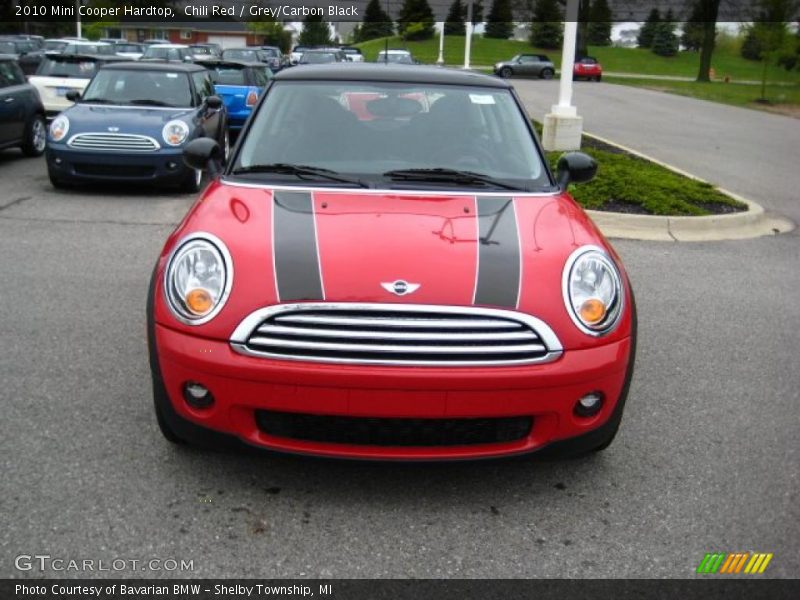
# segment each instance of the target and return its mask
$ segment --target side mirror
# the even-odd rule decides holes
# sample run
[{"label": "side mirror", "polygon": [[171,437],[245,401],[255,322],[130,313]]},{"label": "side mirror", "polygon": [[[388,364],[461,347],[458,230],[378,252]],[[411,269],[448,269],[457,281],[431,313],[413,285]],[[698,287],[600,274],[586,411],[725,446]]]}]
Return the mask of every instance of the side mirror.
[{"label": "side mirror", "polygon": [[582,183],[587,182],[593,179],[597,171],[598,166],[596,161],[590,156],[581,152],[570,152],[562,155],[559,159],[557,165],[557,175],[558,185],[565,191],[569,183]]},{"label": "side mirror", "polygon": [[191,168],[209,172],[213,176],[221,170],[221,165],[223,158],[223,151],[215,140],[210,138],[202,137],[189,142],[185,147],[183,153],[183,159],[185,164]]},{"label": "side mirror", "polygon": [[68,100],[72,102],[77,102],[81,97],[81,93],[77,90],[70,90],[66,92],[65,97]]},{"label": "side mirror", "polygon": [[207,97],[205,101],[208,108],[213,110],[217,110],[221,109],[223,105],[223,101],[220,97],[216,95],[212,95]]}]

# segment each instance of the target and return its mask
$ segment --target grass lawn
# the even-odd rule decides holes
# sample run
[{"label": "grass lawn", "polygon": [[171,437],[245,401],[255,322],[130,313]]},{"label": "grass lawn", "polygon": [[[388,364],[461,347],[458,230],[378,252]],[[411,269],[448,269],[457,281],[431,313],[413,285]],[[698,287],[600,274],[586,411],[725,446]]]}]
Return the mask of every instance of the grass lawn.
[{"label": "grass lawn", "polygon": [[766,85],[766,97],[770,104],[763,104],[755,101],[761,96],[761,85],[753,85],[717,82],[706,83],[629,78],[622,78],[606,77],[603,81],[640,87],[687,96],[699,99],[752,108],[756,108],[800,116],[800,83],[792,85]]},{"label": "grass lawn", "polygon": [[[660,75],[696,77],[699,66],[699,52],[681,52],[673,58],[660,57],[645,49],[605,47],[590,47],[590,54],[598,59],[606,72],[638,73]],[[483,38],[482,36],[473,36],[471,55],[471,64],[475,66],[490,66],[501,60],[506,60],[521,52],[533,52],[547,54],[558,67],[561,57],[561,50],[546,50],[536,49],[526,42]],[[718,78],[728,76],[733,80],[761,80],[761,63],[742,59],[734,49],[718,48],[714,53],[712,64]],[[432,64],[438,59],[439,37],[417,42],[407,42],[396,36],[389,39],[389,48],[407,48],[420,62]],[[445,36],[444,58],[447,65],[462,65],[464,60],[464,36]],[[773,81],[783,81],[800,83],[800,71],[787,72],[784,68],[773,66],[768,69],[768,80]],[[383,49],[386,41],[382,38],[358,44],[368,61],[374,61],[379,51]]]},{"label": "grass lawn", "polygon": [[[685,177],[656,164],[588,137],[583,136],[581,151],[591,155],[598,163],[598,172],[594,180],[588,183],[571,185],[568,192],[586,209],[670,216],[700,216],[746,210],[746,205],[719,192],[712,185]],[[562,152],[547,152],[547,158],[554,172]],[[541,124],[533,121],[537,131],[541,136]]]}]

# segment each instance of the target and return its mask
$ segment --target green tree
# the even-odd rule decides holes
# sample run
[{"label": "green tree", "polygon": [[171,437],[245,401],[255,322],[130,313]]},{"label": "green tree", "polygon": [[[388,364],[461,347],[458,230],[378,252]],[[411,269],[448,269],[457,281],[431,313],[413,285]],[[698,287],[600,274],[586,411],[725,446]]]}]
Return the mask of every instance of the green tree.
[{"label": "green tree", "polygon": [[448,14],[444,23],[444,31],[445,35],[451,35],[466,36],[466,31],[465,19],[466,17],[466,8],[461,2],[461,0],[455,0],[450,6]]},{"label": "green tree", "polygon": [[689,22],[685,24],[683,40],[686,47],[692,49],[698,45],[700,52],[700,63],[696,81],[701,82],[709,82],[712,57],[716,44],[716,25],[720,0],[694,0],[695,4]]},{"label": "green tree", "polygon": [[611,46],[612,12],[608,4],[607,0],[594,0],[589,10],[590,17],[590,21],[588,25],[588,44],[595,46]]},{"label": "green tree", "polygon": [[653,41],[652,50],[655,54],[662,56],[669,57],[675,56],[678,52],[679,48],[679,42],[675,32],[675,26],[673,14],[671,8],[662,21],[658,24]]},{"label": "green tree", "polygon": [[654,40],[661,18],[659,10],[657,8],[653,8],[649,14],[647,19],[640,29],[637,39],[638,47],[641,48],[652,48]]},{"label": "green tree", "polygon": [[791,59],[795,57],[797,37],[789,35],[789,22],[794,16],[798,8],[798,0],[757,0],[753,23],[751,29],[759,49],[759,57],[763,64],[760,101],[767,101],[766,96],[767,70],[769,64],[780,64],[788,61],[791,69],[795,64]]},{"label": "green tree", "polygon": [[533,19],[531,23],[530,36],[530,41],[533,46],[547,49],[557,49],[561,47],[563,35],[562,15],[557,0],[536,0],[533,13]]},{"label": "green tree", "polygon": [[421,40],[433,38],[434,33],[434,17],[430,6],[426,0],[404,0],[404,2],[397,19],[398,31],[406,40]]},{"label": "green tree", "polygon": [[494,0],[488,15],[485,29],[484,36],[488,38],[507,39],[513,35],[514,26],[513,21],[513,14],[511,4],[511,0]]},{"label": "green tree", "polygon": [[394,35],[394,26],[390,16],[384,10],[380,0],[370,0],[365,9],[363,22],[358,29],[357,35],[355,37],[357,42],[360,42],[383,37],[388,37]]},{"label": "green tree", "polygon": [[330,33],[330,29],[328,23],[323,21],[322,16],[307,16],[303,22],[303,28],[298,40],[300,45],[309,46],[326,46],[332,44]]}]

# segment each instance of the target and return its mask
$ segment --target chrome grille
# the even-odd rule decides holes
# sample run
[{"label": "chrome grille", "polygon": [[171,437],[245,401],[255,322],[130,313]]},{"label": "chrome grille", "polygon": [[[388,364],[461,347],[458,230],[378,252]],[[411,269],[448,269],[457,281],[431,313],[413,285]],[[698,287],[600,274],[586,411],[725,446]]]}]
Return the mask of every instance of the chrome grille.
[{"label": "chrome grille", "polygon": [[273,358],[322,362],[400,365],[463,366],[527,364],[555,360],[563,350],[556,336],[546,324],[534,317],[513,311],[472,307],[390,304],[304,303],[279,305],[259,310],[247,317],[237,328],[231,339],[232,347],[240,353]]},{"label": "chrome grille", "polygon": [[156,140],[149,136],[130,134],[108,133],[86,133],[74,135],[68,142],[68,146],[80,149],[111,151],[151,152],[157,150],[161,147]]}]

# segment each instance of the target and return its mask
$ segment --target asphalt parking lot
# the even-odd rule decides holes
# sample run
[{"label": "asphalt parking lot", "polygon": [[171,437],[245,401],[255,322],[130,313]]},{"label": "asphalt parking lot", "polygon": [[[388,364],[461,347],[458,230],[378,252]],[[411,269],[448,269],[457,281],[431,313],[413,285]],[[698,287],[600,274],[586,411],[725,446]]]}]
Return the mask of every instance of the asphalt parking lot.
[{"label": "asphalt parking lot", "polygon": [[0,514],[0,577],[74,576],[79,574],[15,570],[14,558],[22,553],[81,559],[191,559],[193,572],[121,571],[131,576],[352,577],[690,577],[706,552],[758,551],[775,553],[765,576],[790,577],[800,574],[800,376],[798,369],[800,310],[800,234],[745,241],[695,244],[616,242],[636,289],[640,323],[637,367],[621,432],[613,446],[600,455],[564,462],[498,462],[439,465],[395,465],[324,461],[258,454],[220,453],[172,447],[160,437],[152,412],[145,337],[145,299],[149,275],[164,239],[192,202],[193,196],[113,188],[56,192],[48,183],[44,159],[25,159],[16,151],[0,152],[0,376],[3,417],[0,421]]}]

